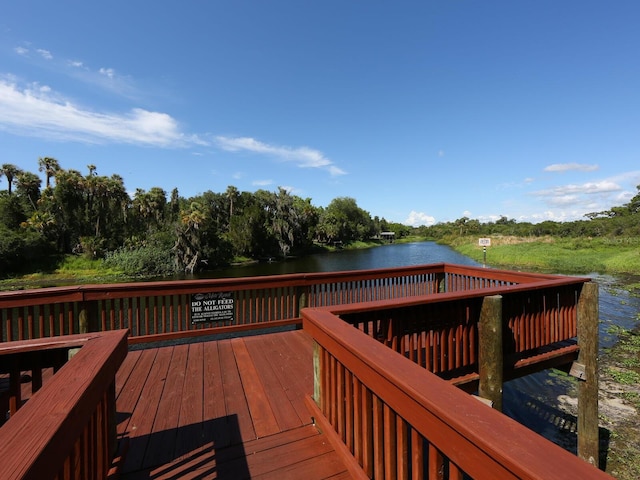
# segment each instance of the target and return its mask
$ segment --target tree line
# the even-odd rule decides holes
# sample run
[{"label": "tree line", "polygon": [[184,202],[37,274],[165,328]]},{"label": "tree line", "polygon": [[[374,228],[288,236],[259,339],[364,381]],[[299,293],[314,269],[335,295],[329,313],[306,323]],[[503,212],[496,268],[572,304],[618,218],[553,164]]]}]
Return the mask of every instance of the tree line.
[{"label": "tree line", "polygon": [[545,221],[537,223],[521,222],[502,216],[494,221],[484,222],[474,219],[463,217],[451,222],[440,223],[430,226],[418,227],[414,233],[429,238],[446,240],[453,237],[472,236],[487,237],[493,235],[498,236],[541,237],[545,236],[573,238],[581,237],[586,238],[640,237],[640,185],[638,185],[636,194],[628,203],[602,211],[585,214],[585,219],[570,221]]},{"label": "tree line", "polygon": [[123,178],[116,174],[107,177],[98,174],[96,165],[88,165],[86,174],[72,169],[64,169],[54,157],[40,157],[38,161],[38,169],[45,181],[36,173],[24,171],[12,164],[0,165],[0,182],[7,187],[0,191],[0,276],[53,268],[65,255],[74,254],[93,259],[103,259],[107,265],[131,275],[166,275],[210,269],[229,264],[237,258],[258,259],[307,254],[319,246],[342,245],[379,238],[381,232],[392,231],[397,239],[410,235],[444,241],[463,236],[640,237],[640,191],[626,204],[586,215],[585,219],[567,222],[545,221],[538,223],[520,222],[503,216],[490,223],[464,217],[452,221],[414,228],[371,215],[357,205],[356,200],[350,197],[334,198],[327,207],[314,206],[310,198],[301,198],[282,188],[273,192],[261,189],[254,192],[240,191],[231,185],[223,192],[208,191],[190,198],[181,197],[175,187],[169,194],[159,186],[146,190],[139,188],[131,195],[126,191]]},{"label": "tree line", "polygon": [[22,170],[11,163],[0,166],[0,178],[7,188],[0,191],[0,270],[4,275],[49,268],[65,255],[78,254],[94,259],[101,258],[109,265],[131,274],[150,275],[165,275],[209,269],[228,264],[238,257],[256,259],[305,254],[318,245],[348,244],[377,237],[383,231],[394,231],[398,238],[411,233],[409,227],[374,217],[358,206],[355,198],[337,197],[326,207],[313,206],[310,198],[301,198],[282,188],[274,192],[263,190],[248,193],[230,185],[224,192],[207,191],[193,197],[183,198],[175,187],[169,194],[158,186],[147,191],[139,188],[130,196],[125,188],[124,179],[116,174],[109,176],[98,175],[96,165],[88,165],[86,174],[72,169],[64,169],[54,157],[40,157],[37,169],[44,175],[44,188],[39,174]]}]

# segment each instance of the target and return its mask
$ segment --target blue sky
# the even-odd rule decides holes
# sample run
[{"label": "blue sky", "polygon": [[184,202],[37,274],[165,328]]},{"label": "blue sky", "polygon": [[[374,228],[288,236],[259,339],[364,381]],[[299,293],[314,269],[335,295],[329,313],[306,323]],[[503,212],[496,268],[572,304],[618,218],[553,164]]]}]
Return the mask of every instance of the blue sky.
[{"label": "blue sky", "polygon": [[626,203],[637,191],[640,174],[640,1],[549,0],[304,1],[77,1],[23,0],[3,3],[0,21],[0,161],[37,173],[39,157],[54,156],[64,168],[86,171],[93,163],[100,175],[122,174],[127,189],[159,187],[189,197],[206,191],[223,192],[230,184],[242,191],[287,189],[320,207],[337,197],[354,197],[361,208],[387,220],[415,225],[451,221],[465,216],[489,222],[503,215],[520,221],[569,220]]}]

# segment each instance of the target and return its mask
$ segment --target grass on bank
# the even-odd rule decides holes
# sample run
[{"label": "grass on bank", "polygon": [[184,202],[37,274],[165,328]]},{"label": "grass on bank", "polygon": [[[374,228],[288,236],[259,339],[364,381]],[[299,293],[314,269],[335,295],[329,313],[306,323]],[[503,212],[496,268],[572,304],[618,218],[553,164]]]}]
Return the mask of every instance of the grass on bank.
[{"label": "grass on bank", "polygon": [[[640,478],[640,444],[637,433],[637,416],[640,411],[640,332],[636,330],[626,330],[619,327],[613,327],[620,340],[614,347],[607,349],[605,354],[601,358],[601,381],[612,381],[615,386],[612,393],[626,404],[634,408],[637,414],[615,425],[607,425],[612,431],[607,460],[607,471],[620,480],[634,480]],[[605,425],[608,419],[604,417]]]},{"label": "grass on bank", "polygon": [[18,290],[51,286],[94,283],[112,283],[130,280],[121,270],[107,267],[102,260],[92,260],[81,256],[69,255],[64,257],[57,267],[52,271],[30,273],[17,277],[0,280],[0,291]]},{"label": "grass on bank", "polygon": [[[497,236],[491,238],[491,246],[487,247],[486,264],[496,267],[569,273],[640,274],[640,238],[633,237],[615,238],[583,238],[523,237]],[[467,236],[454,238],[444,242],[459,252],[481,263],[483,262],[483,248],[478,245],[478,237]]]},{"label": "grass on bank", "polygon": [[[116,283],[144,279],[144,277],[130,275],[110,262],[99,259],[89,259],[85,257],[76,255],[66,255],[53,270],[36,272],[5,279],[0,279],[0,291],[19,290],[53,286],[84,284]],[[336,251],[344,249],[364,249],[382,245],[384,242],[377,240],[372,240],[368,242],[355,242],[340,248],[326,245],[316,245],[309,253],[315,253]],[[248,257],[237,256],[232,260],[231,265],[241,265],[258,261]],[[157,274],[146,278],[157,278]]]}]

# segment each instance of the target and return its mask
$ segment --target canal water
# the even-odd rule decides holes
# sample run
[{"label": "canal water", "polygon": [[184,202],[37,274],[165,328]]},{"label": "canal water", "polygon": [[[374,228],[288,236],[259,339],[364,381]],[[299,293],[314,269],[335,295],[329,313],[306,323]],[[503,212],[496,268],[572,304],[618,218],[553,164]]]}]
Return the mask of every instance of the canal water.
[{"label": "canal water", "polygon": [[[418,242],[414,243],[393,244],[362,250],[347,250],[279,261],[260,263],[208,272],[206,276],[212,278],[271,275],[293,273],[318,272],[383,268],[445,262],[465,265],[480,266],[477,262],[456,252],[450,248],[433,242]],[[575,396],[575,382],[565,375],[554,371],[545,371],[505,383],[504,389],[504,412],[524,425],[568,449],[575,452],[577,443],[576,430],[576,417],[568,413],[566,408],[561,408],[562,400]],[[623,286],[637,279],[589,274],[599,286],[600,342],[600,355],[606,355],[606,350],[617,342],[616,329],[638,329],[639,323],[640,299],[629,293]]]},{"label": "canal water", "polygon": [[318,272],[323,272],[387,268],[445,262],[466,265],[478,265],[475,261],[454,251],[450,248],[433,242],[417,242],[411,243],[390,244],[372,248],[353,250],[340,250],[335,252],[316,254],[298,258],[289,258],[285,261],[268,261],[209,272],[205,274],[207,278],[242,277],[247,276]]}]

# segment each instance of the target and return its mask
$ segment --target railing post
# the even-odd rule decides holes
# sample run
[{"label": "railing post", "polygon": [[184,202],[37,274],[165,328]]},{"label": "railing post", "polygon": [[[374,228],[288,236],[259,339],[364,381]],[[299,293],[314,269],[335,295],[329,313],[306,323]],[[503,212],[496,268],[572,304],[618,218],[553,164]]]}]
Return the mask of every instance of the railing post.
[{"label": "railing post", "polygon": [[599,460],[598,394],[598,364],[597,360],[598,348],[598,318],[599,314],[598,303],[598,285],[594,282],[588,282],[583,285],[578,301],[577,312],[577,323],[578,343],[580,347],[578,362],[584,369],[584,378],[578,382],[578,456],[593,465],[598,466]]},{"label": "railing post", "polygon": [[313,364],[314,382],[314,386],[313,397],[317,405],[322,409],[323,407],[321,403],[322,393],[322,379],[321,362],[322,348],[318,343],[314,341],[313,346]]},{"label": "railing post", "polygon": [[116,394],[116,389],[115,380],[110,384],[106,393],[107,407],[106,405],[107,421],[107,434],[108,450],[111,460],[116,454],[118,446],[117,425]]},{"label": "railing post", "polygon": [[[10,378],[9,399],[9,415],[13,416],[22,405],[21,388],[21,372],[19,363],[17,357],[11,360]],[[6,412],[0,412],[4,416]],[[5,422],[3,418],[2,423]]]},{"label": "railing post", "polygon": [[302,309],[308,307],[308,288],[305,286],[299,286],[296,290],[298,301],[298,306],[297,317],[300,317]]},{"label": "railing post", "polygon": [[101,331],[98,316],[98,302],[94,301],[83,301],[80,303],[79,322],[79,333],[83,334],[91,332],[96,332]]},{"label": "railing post", "polygon": [[446,275],[443,271],[443,273],[437,273],[436,276],[436,284],[437,288],[436,293],[445,293],[446,291]]},{"label": "railing post", "polygon": [[486,296],[483,300],[478,328],[479,342],[479,396],[492,402],[493,408],[502,412],[503,396],[503,363],[502,318],[502,295]]}]

